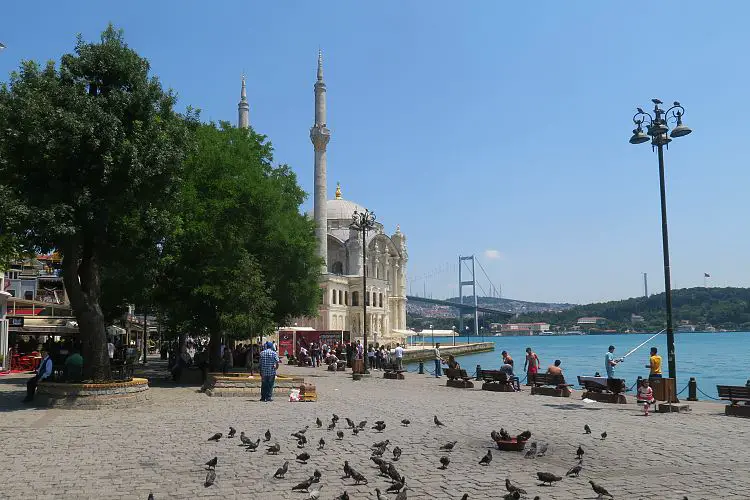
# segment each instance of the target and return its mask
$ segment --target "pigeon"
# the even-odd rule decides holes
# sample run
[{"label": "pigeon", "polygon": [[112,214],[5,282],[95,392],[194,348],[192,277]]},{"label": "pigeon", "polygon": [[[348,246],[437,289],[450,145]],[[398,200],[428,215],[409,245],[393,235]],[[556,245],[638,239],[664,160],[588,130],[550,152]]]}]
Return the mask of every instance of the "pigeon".
[{"label": "pigeon", "polygon": [[525,454],[525,458],[533,458],[536,456],[537,448],[537,443],[533,441],[529,447],[529,448]]},{"label": "pigeon", "polygon": [[389,472],[389,467],[387,462],[383,461],[379,464],[380,475],[384,477],[389,477],[388,470]]},{"label": "pigeon", "polygon": [[405,487],[405,479],[403,480],[395,483],[387,488],[386,491],[388,493],[396,493],[400,491],[401,489]]},{"label": "pigeon", "polygon": [[360,430],[364,430],[366,428],[367,424],[367,420],[366,420],[359,422],[358,426]]},{"label": "pigeon", "polygon": [[246,451],[256,452],[260,442],[260,438],[253,443],[251,440],[248,444],[247,442]]},{"label": "pigeon", "polygon": [[355,427],[355,424],[350,418],[346,417],[345,419],[347,423],[347,428],[349,428],[351,429]]},{"label": "pigeon", "polygon": [[383,432],[386,427],[386,424],[384,423],[376,423],[376,425],[371,428],[379,432]]},{"label": "pigeon", "polygon": [[375,422],[376,426],[378,424],[383,424],[386,422],[384,421],[380,420]]},{"label": "pigeon", "polygon": [[402,477],[398,472],[395,467],[391,462],[389,465],[388,463],[388,475],[393,481],[394,482],[398,482],[402,480]]},{"label": "pigeon", "polygon": [[502,440],[506,441],[510,441],[512,439],[509,433],[503,428],[501,428],[500,432],[500,436]]},{"label": "pigeon", "polygon": [[205,480],[204,485],[205,487],[209,487],[214,484],[216,478],[216,474],[215,470],[211,469],[212,470],[208,470]]},{"label": "pigeon", "polygon": [[398,461],[399,460],[402,453],[402,451],[400,447],[396,446],[393,450],[393,459],[394,461]]},{"label": "pigeon", "polygon": [[296,460],[304,464],[310,459],[310,455],[306,452],[304,452],[296,456]]},{"label": "pigeon", "polygon": [[434,422],[437,427],[445,426],[445,424],[444,424],[440,421],[436,415],[434,417]]},{"label": "pigeon", "polygon": [[244,431],[243,430],[240,434],[240,440],[243,445],[247,445],[251,443],[252,442],[250,438],[246,436]]},{"label": "pigeon", "polygon": [[277,443],[274,444],[274,445],[267,447],[267,454],[273,454],[275,455],[279,453],[280,449],[280,445]]},{"label": "pigeon", "polygon": [[329,431],[334,429],[336,425],[336,422],[334,421],[332,421],[331,424],[329,424],[327,428]]},{"label": "pigeon", "polygon": [[351,468],[349,465],[348,461],[345,460],[343,468],[344,474],[344,476],[342,476],[342,480],[343,479],[351,477]]},{"label": "pigeon", "polygon": [[317,469],[315,469],[313,475],[317,480],[316,482],[320,482],[319,481],[322,476],[322,473]]},{"label": "pigeon", "polygon": [[399,492],[395,498],[395,500],[407,500],[407,498],[406,487],[405,489],[400,492]]},{"label": "pigeon", "polygon": [[582,460],[584,453],[585,453],[581,445],[580,447],[580,444],[576,452],[577,458],[578,460]]},{"label": "pigeon", "polygon": [[440,458],[441,467],[438,467],[443,470],[447,469],[447,468],[450,463],[450,459],[448,456],[444,456]]},{"label": "pigeon", "polygon": [[339,430],[338,432],[337,430],[337,437],[339,440],[343,439],[344,435],[343,431]]},{"label": "pigeon", "polygon": [[318,428],[321,428],[322,426],[322,422],[318,416],[316,419],[316,424]]},{"label": "pigeon", "polygon": [[273,477],[279,479],[283,479],[285,474],[288,470],[289,462],[285,461],[282,467],[278,468],[276,472],[274,473]]},{"label": "pigeon", "polygon": [[376,448],[371,451],[371,454],[374,456],[378,456],[378,457],[382,456],[385,450],[385,448]]},{"label": "pigeon", "polygon": [[309,428],[309,425],[307,425],[302,429],[300,430],[296,433],[304,435]]},{"label": "pigeon", "polygon": [[543,484],[547,484],[551,486],[553,482],[561,481],[563,477],[547,472],[537,472],[537,476],[542,483]]},{"label": "pigeon", "polygon": [[324,448],[325,446],[325,440],[321,437],[318,444],[318,449],[320,450]]},{"label": "pigeon", "polygon": [[147,499],[148,500],[155,500],[153,493],[149,493],[149,495]]},{"label": "pigeon", "polygon": [[607,436],[607,432],[605,431],[603,432],[602,432],[601,436],[601,440],[605,440]]},{"label": "pigeon", "polygon": [[271,439],[271,433],[269,428],[265,433],[264,436],[264,442],[269,442]]},{"label": "pigeon", "polygon": [[544,442],[538,446],[537,457],[544,457],[548,449],[548,443]]},{"label": "pigeon", "polygon": [[297,443],[297,447],[300,449],[304,448],[307,442],[307,440],[303,435],[301,440],[300,438]]},{"label": "pigeon", "polygon": [[356,435],[355,436],[359,434],[360,430],[358,427],[356,427],[352,429],[352,435]]},{"label": "pigeon", "polygon": [[410,421],[409,419],[402,419],[401,422],[402,426],[407,427],[409,426],[411,422]]},{"label": "pigeon", "polygon": [[230,426],[229,428],[229,432],[227,438],[232,438],[234,437],[236,433],[236,429]]},{"label": "pigeon", "polygon": [[479,465],[483,465],[487,466],[492,460],[492,454],[490,449],[489,448],[485,456],[484,455],[480,461],[479,460]]},{"label": "pigeon", "polygon": [[597,499],[601,499],[605,496],[607,496],[611,498],[614,498],[604,487],[594,482],[593,480],[589,480],[589,484],[590,483],[593,490],[598,495]]},{"label": "pigeon", "polygon": [[314,479],[316,478],[312,477],[292,487],[292,491],[299,491],[303,490],[305,491],[309,491],[309,487],[315,482]]},{"label": "pigeon", "polygon": [[532,434],[530,431],[526,430],[521,433],[516,437],[517,441],[526,441],[530,438]]},{"label": "pigeon", "polygon": [[585,434],[591,434],[592,431],[591,430],[590,426],[587,424],[585,424],[584,427]]},{"label": "pigeon", "polygon": [[453,442],[449,442],[441,446],[440,449],[442,451],[452,451],[457,442],[458,441],[451,441]]},{"label": "pigeon", "polygon": [[511,493],[516,492],[520,494],[526,495],[527,494],[526,490],[523,489],[512,484],[510,480],[506,477],[505,484],[506,490]]},{"label": "pigeon", "polygon": [[342,494],[334,498],[334,500],[350,500],[348,493],[345,490]]},{"label": "pigeon", "polygon": [[379,448],[386,447],[388,446],[390,442],[389,440],[384,440],[386,441],[381,441],[373,444],[371,448]]},{"label": "pigeon", "polygon": [[365,483],[367,485],[368,481],[362,474],[357,471],[353,469],[351,469],[351,477],[355,480],[355,484]]},{"label": "pigeon", "polygon": [[517,500],[521,498],[521,494],[517,491],[516,491],[505,494],[503,497],[504,500]]},{"label": "pigeon", "polygon": [[566,474],[566,476],[567,476],[574,477],[572,476],[578,477],[582,469],[582,465],[578,464],[570,469]]},{"label": "pigeon", "polygon": [[209,438],[208,437],[208,441],[215,441],[217,442],[222,438],[223,434],[221,433],[215,433],[214,435]]},{"label": "pigeon", "polygon": [[323,486],[324,485],[320,485],[319,487],[318,485],[318,489],[313,490],[310,492],[307,500],[319,500],[320,496],[320,490]]},{"label": "pigeon", "polygon": [[332,416],[332,421],[334,422],[338,422],[339,418],[339,416],[337,414],[333,413]]},{"label": "pigeon", "polygon": [[378,467],[385,463],[387,466],[387,464],[381,457],[377,456],[371,456],[370,458]]},{"label": "pigeon", "polygon": [[465,493],[461,498],[460,500],[468,500],[468,494]]},{"label": "pigeon", "polygon": [[215,469],[216,466],[218,461],[218,459],[216,456],[204,464],[210,469],[213,468]]},{"label": "pigeon", "polygon": [[386,497],[381,494],[381,490],[378,488],[375,489],[376,493],[376,500],[387,500]]}]

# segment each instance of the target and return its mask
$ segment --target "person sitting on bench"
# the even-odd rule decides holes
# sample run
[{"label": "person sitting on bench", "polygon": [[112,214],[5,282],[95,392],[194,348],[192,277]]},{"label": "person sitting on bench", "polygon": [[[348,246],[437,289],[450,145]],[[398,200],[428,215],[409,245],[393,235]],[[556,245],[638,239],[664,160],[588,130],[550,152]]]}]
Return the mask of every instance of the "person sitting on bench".
[{"label": "person sitting on bench", "polygon": [[515,376],[512,364],[505,363],[501,366],[499,371],[506,374],[508,380],[512,386],[515,391],[519,391],[521,390],[520,386],[520,382],[517,376]]},{"label": "person sitting on bench", "polygon": [[568,397],[570,394],[570,390],[566,383],[564,375],[560,367],[561,363],[559,359],[554,361],[554,364],[549,366],[547,370],[548,380],[548,384],[556,386],[564,392]]},{"label": "person sitting on bench", "polygon": [[27,381],[27,395],[22,401],[26,403],[32,402],[37,388],[38,382],[47,379],[52,375],[53,367],[53,362],[49,352],[43,349],[43,358],[39,366],[35,375]]},{"label": "person sitting on bench", "polygon": [[448,358],[447,365],[449,369],[453,369],[457,370],[460,369],[460,366],[453,355],[449,355]]}]

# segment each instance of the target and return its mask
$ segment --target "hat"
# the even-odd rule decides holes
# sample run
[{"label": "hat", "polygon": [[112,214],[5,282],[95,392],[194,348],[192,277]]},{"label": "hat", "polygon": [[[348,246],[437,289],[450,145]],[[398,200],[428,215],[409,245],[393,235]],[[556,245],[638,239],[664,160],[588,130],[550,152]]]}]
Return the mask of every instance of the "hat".
[{"label": "hat", "polygon": [[265,344],[265,347],[268,349],[273,349],[273,342],[269,341],[268,340]]}]

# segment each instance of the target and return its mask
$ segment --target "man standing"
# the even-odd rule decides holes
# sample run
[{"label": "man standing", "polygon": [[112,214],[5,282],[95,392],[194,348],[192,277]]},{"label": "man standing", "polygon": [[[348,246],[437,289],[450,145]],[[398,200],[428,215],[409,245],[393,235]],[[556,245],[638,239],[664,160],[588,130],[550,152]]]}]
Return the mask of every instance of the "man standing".
[{"label": "man standing", "polygon": [[27,395],[23,401],[27,403],[33,401],[38,382],[47,379],[52,374],[53,364],[49,351],[45,350],[43,358],[34,377],[30,378],[27,382]]},{"label": "man standing", "polygon": [[397,370],[403,370],[403,354],[404,350],[400,345],[400,343],[397,343],[397,345],[394,351],[396,360]]},{"label": "man standing", "polygon": [[265,343],[265,348],[260,354],[260,371],[262,383],[261,386],[261,397],[260,401],[267,402],[271,402],[276,373],[280,360],[278,354],[273,348],[273,343],[269,341]]},{"label": "man standing", "polygon": [[441,377],[441,364],[442,360],[440,352],[440,343],[436,343],[434,348],[434,352],[435,376],[437,378]]},{"label": "man standing", "polygon": [[524,365],[524,370],[527,371],[527,385],[534,385],[537,373],[538,373],[540,362],[538,356],[532,351],[531,347],[526,347],[526,357]]},{"label": "man standing", "polygon": [[657,347],[652,347],[649,360],[649,364],[645,366],[650,369],[649,379],[662,378],[662,357],[656,353],[658,352]]},{"label": "man standing", "polygon": [[607,378],[615,378],[614,373],[614,368],[618,363],[622,362],[623,358],[616,359],[614,355],[615,347],[616,346],[610,345],[608,351],[605,355],[605,367],[607,374]]}]

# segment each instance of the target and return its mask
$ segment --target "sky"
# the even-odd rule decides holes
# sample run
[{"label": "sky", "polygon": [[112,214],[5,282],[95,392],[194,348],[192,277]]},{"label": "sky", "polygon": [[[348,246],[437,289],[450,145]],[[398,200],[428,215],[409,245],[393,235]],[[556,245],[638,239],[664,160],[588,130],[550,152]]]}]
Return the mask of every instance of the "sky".
[{"label": "sky", "polygon": [[447,1],[323,2],[173,1],[71,2],[8,2],[0,14],[0,82],[25,59],[57,61],[74,47],[76,33],[94,42],[109,21],[124,29],[128,45],[150,60],[153,74],[179,94],[179,108],[198,107],[204,120],[237,120],[241,73],[246,73],[251,125],[274,144],[276,162],[290,164],[308,194],[313,190],[313,151],[308,132],[313,122],[313,92],[318,48],[324,53],[331,140],[328,149],[328,194],[332,197],[338,180],[344,197],[373,210],[390,234],[398,223],[408,239],[410,293],[440,298],[457,295],[458,255],[475,255],[490,279],[477,268],[480,296],[493,285],[508,299],[584,303],[643,295],[644,271],[652,294],[664,290],[657,156],[648,145],[629,145],[635,106],[648,107],[653,97],[683,103],[692,135],[674,141],[665,153],[668,215],[673,288],[703,286],[705,273],[709,273],[708,286],[750,286],[749,171],[743,148],[750,130],[748,49],[750,2],[665,1],[638,8],[622,2],[545,2]]}]

